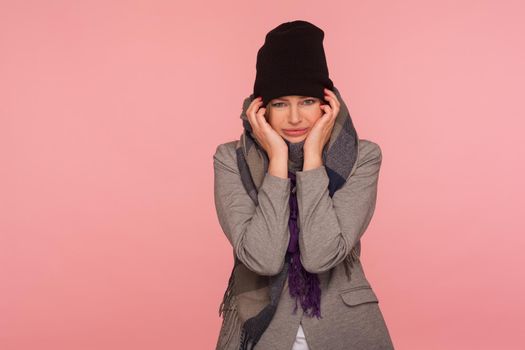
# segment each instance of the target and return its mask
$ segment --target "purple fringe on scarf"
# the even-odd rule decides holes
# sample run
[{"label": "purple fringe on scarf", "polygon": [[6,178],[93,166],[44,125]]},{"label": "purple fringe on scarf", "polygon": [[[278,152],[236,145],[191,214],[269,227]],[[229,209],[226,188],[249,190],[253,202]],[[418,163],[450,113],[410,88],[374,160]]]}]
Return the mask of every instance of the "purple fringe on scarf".
[{"label": "purple fringe on scarf", "polygon": [[[288,171],[288,176],[291,180],[290,209],[289,227],[290,231],[290,239],[287,254],[290,261],[290,265],[288,275],[288,279],[290,294],[295,300],[295,304],[294,315],[298,309],[297,301],[299,301],[307,316],[321,318],[320,307],[321,290],[318,276],[305,270],[301,263],[298,237],[299,239],[299,230],[297,222],[298,218],[298,206],[295,185],[296,187],[296,175],[292,171]],[[309,315],[308,309],[312,309]]]}]

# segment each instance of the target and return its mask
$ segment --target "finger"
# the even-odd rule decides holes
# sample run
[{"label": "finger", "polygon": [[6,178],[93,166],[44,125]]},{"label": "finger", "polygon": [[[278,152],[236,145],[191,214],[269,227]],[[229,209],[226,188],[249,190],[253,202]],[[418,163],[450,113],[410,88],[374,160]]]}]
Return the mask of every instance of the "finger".
[{"label": "finger", "polygon": [[248,108],[249,110],[250,108],[250,110],[255,108],[256,109],[258,104],[259,105],[262,104],[262,98],[260,97],[258,97],[251,101],[251,102]]},{"label": "finger", "polygon": [[332,109],[337,110],[339,109],[339,103],[336,97],[335,97],[331,95],[327,94],[325,97],[325,99],[327,99],[329,103],[332,108]]},{"label": "finger", "polygon": [[247,111],[247,116],[250,124],[254,133],[257,133],[258,128],[258,124],[255,117],[253,110]]},{"label": "finger", "polygon": [[330,110],[329,117],[325,119],[329,120],[327,122],[328,125],[336,123],[335,122],[337,114],[337,110],[331,109]]},{"label": "finger", "polygon": [[330,122],[331,124],[335,124],[335,122],[337,118],[338,112],[340,111],[336,110],[334,112],[333,110],[332,117],[329,119],[331,119]]},{"label": "finger", "polygon": [[265,114],[266,110],[267,109],[263,107],[257,114],[257,118],[258,124],[260,127],[261,131],[264,131],[265,133],[270,132],[275,129],[273,129],[273,128],[266,118]]},{"label": "finger", "polygon": [[325,123],[331,119],[332,111],[332,110],[329,105],[325,105],[321,107],[323,109],[324,113],[322,116],[323,121],[321,122]]},{"label": "finger", "polygon": [[268,123],[265,116],[266,110],[266,108],[265,107],[261,107],[257,112],[256,114],[256,118],[258,123],[261,127],[264,125],[268,124]]},{"label": "finger", "polygon": [[332,91],[326,88],[325,89],[325,94],[329,96],[335,103],[335,104],[339,106],[340,103],[338,99],[336,94]]},{"label": "finger", "polygon": [[335,95],[332,90],[330,90],[326,88],[324,89],[325,99],[325,100],[329,101],[329,98],[333,98]]},{"label": "finger", "polygon": [[327,116],[323,119],[325,119],[325,125],[327,129],[331,128],[335,123],[336,117],[335,119],[335,115],[336,115],[334,110],[328,106],[326,106],[327,113],[325,115]]},{"label": "finger", "polygon": [[325,111],[325,114],[330,114],[331,110],[332,112],[332,107],[329,105],[324,105],[320,107]]},{"label": "finger", "polygon": [[252,102],[247,110],[247,116],[254,131],[259,129],[259,123],[255,115],[256,114],[255,110],[256,111],[262,103],[262,102],[259,98],[252,101]]},{"label": "finger", "polygon": [[256,98],[252,100],[249,105],[246,111],[246,115],[249,116],[250,113],[254,107],[255,104],[257,100],[257,98]]},{"label": "finger", "polygon": [[324,99],[330,104],[330,106],[334,107],[333,106],[334,102],[333,102],[334,100],[332,95],[326,92],[325,93]]},{"label": "finger", "polygon": [[333,115],[334,113],[334,119],[333,117],[334,121],[337,117],[340,111],[340,110],[341,109],[337,108],[335,109]]},{"label": "finger", "polygon": [[324,92],[330,95],[335,95],[333,91],[327,88],[324,88]]},{"label": "finger", "polygon": [[325,94],[327,94],[337,100],[337,95],[332,90],[325,88],[324,89]]}]

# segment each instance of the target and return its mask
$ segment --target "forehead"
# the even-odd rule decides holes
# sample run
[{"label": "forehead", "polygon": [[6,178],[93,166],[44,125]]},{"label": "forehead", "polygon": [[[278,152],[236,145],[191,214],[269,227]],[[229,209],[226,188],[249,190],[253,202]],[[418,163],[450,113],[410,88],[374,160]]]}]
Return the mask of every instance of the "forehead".
[{"label": "forehead", "polygon": [[273,99],[276,100],[283,100],[287,101],[299,99],[308,98],[313,98],[315,97],[307,96],[292,95],[289,95],[285,96],[281,96]]}]

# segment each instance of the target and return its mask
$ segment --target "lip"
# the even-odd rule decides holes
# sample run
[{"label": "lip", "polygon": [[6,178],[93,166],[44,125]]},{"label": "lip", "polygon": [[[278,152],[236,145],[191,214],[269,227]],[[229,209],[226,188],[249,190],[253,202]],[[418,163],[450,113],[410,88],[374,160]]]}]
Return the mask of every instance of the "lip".
[{"label": "lip", "polygon": [[305,129],[283,129],[284,132],[289,135],[294,136],[302,135],[307,132],[308,128],[303,128]]}]

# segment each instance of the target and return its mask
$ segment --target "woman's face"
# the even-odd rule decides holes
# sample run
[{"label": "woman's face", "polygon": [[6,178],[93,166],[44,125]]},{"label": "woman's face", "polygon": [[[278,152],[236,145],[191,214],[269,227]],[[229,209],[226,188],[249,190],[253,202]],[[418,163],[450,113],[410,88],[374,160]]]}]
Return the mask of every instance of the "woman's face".
[{"label": "woman's face", "polygon": [[285,139],[293,143],[305,140],[316,121],[321,117],[324,112],[320,107],[323,102],[319,98],[313,97],[292,95],[288,95],[273,99],[269,101],[266,107],[266,112],[267,120],[274,130],[278,133]]}]

